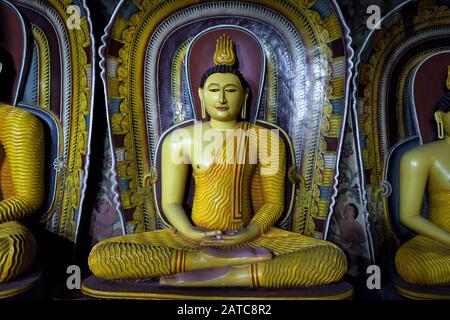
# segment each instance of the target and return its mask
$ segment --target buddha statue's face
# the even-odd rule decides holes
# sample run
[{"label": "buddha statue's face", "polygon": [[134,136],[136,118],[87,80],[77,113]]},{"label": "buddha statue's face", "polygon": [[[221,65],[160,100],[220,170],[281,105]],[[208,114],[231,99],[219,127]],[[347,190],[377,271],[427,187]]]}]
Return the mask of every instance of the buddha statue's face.
[{"label": "buddha statue's face", "polygon": [[199,88],[199,94],[202,104],[206,109],[206,111],[212,119],[219,121],[229,121],[237,119],[238,116],[242,108],[245,104],[248,96],[248,90],[243,88],[241,83],[238,77],[231,73],[214,73],[207,78],[203,88]]}]

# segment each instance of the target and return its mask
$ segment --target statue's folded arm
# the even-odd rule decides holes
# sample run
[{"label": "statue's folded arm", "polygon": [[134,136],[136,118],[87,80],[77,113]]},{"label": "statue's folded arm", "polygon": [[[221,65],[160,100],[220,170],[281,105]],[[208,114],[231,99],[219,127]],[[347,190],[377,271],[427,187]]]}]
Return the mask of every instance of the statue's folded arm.
[{"label": "statue's folded arm", "polygon": [[43,189],[44,135],[42,126],[38,119],[31,114],[25,111],[4,105],[0,111],[0,118],[4,118],[2,129],[0,132],[0,142],[3,147],[5,155],[5,161],[9,167],[8,179],[12,182],[12,186],[13,194],[0,201],[0,223],[11,221],[20,221],[26,218],[31,214],[39,209],[43,201],[44,190]]},{"label": "statue's folded arm", "polygon": [[[277,221],[282,215],[284,207],[286,158],[284,141],[278,135],[275,149],[272,145],[272,138],[270,135],[268,141],[269,141],[268,148],[272,152],[268,158],[262,156],[259,160],[260,180],[261,182],[264,200],[262,207],[257,211],[251,221],[252,223],[256,223],[262,233],[267,232]],[[265,145],[261,140],[265,142],[264,139],[260,139],[260,146]],[[260,154],[264,155],[268,154],[263,150]]]}]

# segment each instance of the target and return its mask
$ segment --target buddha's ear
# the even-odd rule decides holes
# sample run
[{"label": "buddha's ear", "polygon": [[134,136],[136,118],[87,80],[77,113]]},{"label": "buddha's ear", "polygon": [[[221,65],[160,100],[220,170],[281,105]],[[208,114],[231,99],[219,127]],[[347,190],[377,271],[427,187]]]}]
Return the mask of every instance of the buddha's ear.
[{"label": "buddha's ear", "polygon": [[443,118],[443,112],[439,110],[438,112],[437,110],[434,114],[435,121],[438,122],[436,123],[442,122]]},{"label": "buddha's ear", "polygon": [[443,118],[444,120],[444,114],[443,112],[439,110],[434,113],[434,117],[436,121],[437,125],[438,137],[438,139],[442,140],[445,136],[445,132]]},{"label": "buddha's ear", "polygon": [[246,88],[245,90],[245,94],[244,98],[243,105],[246,105],[247,103],[248,98],[249,94],[249,88]]},{"label": "buddha's ear", "polygon": [[201,115],[202,119],[206,119],[206,111],[204,99],[204,88],[203,90],[200,86],[198,89],[199,99],[200,97],[201,111]]}]

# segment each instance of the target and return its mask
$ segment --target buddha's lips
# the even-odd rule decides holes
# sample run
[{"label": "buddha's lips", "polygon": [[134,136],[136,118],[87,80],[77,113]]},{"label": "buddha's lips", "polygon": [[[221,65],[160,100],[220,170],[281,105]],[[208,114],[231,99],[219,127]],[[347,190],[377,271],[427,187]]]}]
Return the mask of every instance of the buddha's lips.
[{"label": "buddha's lips", "polygon": [[220,111],[227,111],[229,108],[230,107],[222,106],[217,106],[216,109]]}]

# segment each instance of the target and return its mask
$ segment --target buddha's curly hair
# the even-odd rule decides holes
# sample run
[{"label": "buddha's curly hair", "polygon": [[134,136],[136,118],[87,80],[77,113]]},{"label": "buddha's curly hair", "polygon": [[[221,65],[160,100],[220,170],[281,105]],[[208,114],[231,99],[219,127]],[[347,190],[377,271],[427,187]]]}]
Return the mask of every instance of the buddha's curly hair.
[{"label": "buddha's curly hair", "polygon": [[441,111],[445,113],[446,113],[450,111],[450,91],[446,91],[446,92],[442,98],[441,98],[436,106],[436,111]]},{"label": "buddha's curly hair", "polygon": [[216,65],[216,66],[209,68],[203,75],[200,84],[200,88],[204,89],[203,88],[206,81],[209,76],[215,73],[230,73],[236,75],[239,79],[241,83],[242,88],[244,89],[248,88],[248,85],[243,76],[238,69],[231,66],[225,65]]}]

